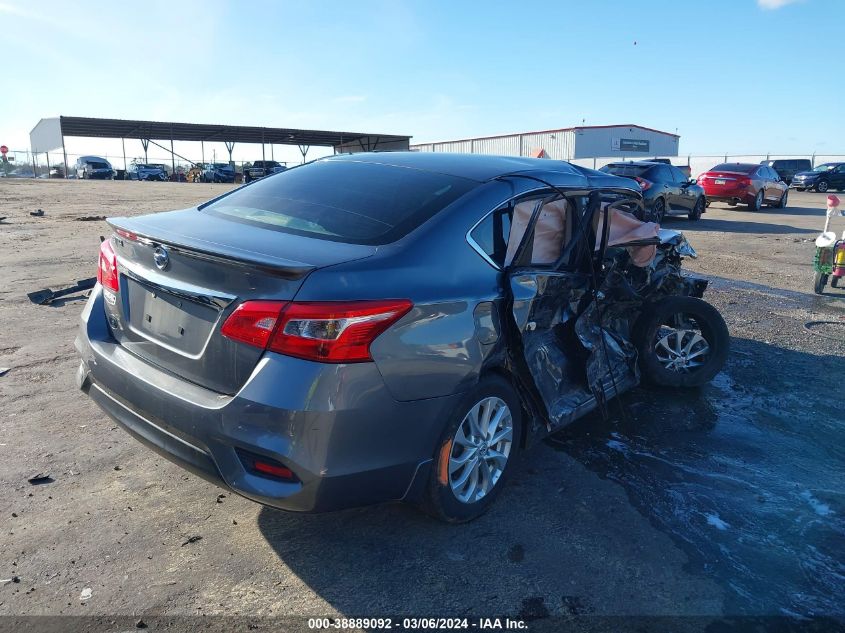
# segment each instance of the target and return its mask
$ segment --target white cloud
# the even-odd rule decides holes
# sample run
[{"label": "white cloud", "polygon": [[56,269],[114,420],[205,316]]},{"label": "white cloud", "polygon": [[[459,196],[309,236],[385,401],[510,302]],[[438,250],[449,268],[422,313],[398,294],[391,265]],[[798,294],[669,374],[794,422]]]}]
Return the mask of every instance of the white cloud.
[{"label": "white cloud", "polygon": [[757,0],[757,3],[760,8],[768,10],[773,10],[778,9],[789,4],[793,4],[802,0]]},{"label": "white cloud", "polygon": [[22,9],[21,8],[4,3],[0,3],[0,13],[5,13],[22,17],[31,17],[31,14]]}]

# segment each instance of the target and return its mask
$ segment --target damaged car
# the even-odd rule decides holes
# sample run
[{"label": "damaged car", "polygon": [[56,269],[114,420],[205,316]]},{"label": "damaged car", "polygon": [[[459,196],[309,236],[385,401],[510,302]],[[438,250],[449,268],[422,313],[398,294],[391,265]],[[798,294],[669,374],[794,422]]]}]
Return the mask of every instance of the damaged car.
[{"label": "damaged car", "polygon": [[702,299],[708,281],[683,272],[682,259],[696,255],[682,235],[643,220],[642,196],[634,181],[558,161],[475,155],[396,152],[333,156],[275,174],[194,208],[109,221],[114,233],[100,245],[98,281],[83,311],[76,346],[81,356],[78,386],[124,429],[155,451],[200,476],[262,504],[293,511],[324,511],[388,501],[412,501],[443,520],[457,522],[476,518],[495,500],[524,449],[643,381],[677,389],[705,384],[723,367],[730,337],[719,312]]}]

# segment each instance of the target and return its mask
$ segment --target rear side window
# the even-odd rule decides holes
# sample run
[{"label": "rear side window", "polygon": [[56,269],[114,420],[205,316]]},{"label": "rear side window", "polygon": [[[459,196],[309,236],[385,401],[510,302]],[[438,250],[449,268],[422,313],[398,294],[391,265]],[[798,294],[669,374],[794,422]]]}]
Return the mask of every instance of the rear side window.
[{"label": "rear side window", "polygon": [[647,176],[648,177],[657,182],[671,182],[673,179],[669,167],[664,165],[659,165],[651,168]]},{"label": "rear side window", "polygon": [[369,163],[332,159],[319,161],[284,171],[240,189],[200,209],[233,220],[276,230],[334,241],[363,244],[386,244],[397,240],[419,226],[480,183],[468,179],[414,169]]},{"label": "rear side window", "polygon": [[676,182],[683,182],[688,180],[687,176],[679,169],[673,166],[669,168],[672,174],[672,180]]}]

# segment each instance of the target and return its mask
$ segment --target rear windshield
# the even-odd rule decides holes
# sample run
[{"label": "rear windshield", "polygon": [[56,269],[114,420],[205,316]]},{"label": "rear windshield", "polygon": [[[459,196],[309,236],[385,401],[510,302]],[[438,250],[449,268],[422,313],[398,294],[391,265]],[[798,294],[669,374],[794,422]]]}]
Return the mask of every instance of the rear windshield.
[{"label": "rear windshield", "polygon": [[732,163],[724,163],[715,166],[710,171],[736,172],[737,173],[752,173],[759,165],[752,164]]},{"label": "rear windshield", "polygon": [[237,190],[202,208],[203,211],[267,228],[334,241],[363,244],[384,244],[397,240],[429,219],[438,212],[479,184],[472,180],[408,168],[341,160],[322,160],[278,173]]},{"label": "rear windshield", "polygon": [[610,164],[601,168],[601,171],[612,174],[613,175],[625,177],[640,177],[653,167],[652,165],[641,165],[619,164]]}]

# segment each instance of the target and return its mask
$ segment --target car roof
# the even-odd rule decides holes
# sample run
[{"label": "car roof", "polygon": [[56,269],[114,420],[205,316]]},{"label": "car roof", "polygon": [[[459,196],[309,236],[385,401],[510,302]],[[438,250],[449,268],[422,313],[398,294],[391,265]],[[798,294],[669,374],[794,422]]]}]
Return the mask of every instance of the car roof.
[{"label": "car roof", "polygon": [[658,165],[669,166],[674,166],[670,163],[666,163],[658,161],[650,161],[643,160],[639,161],[624,161],[608,163],[608,165],[617,166],[625,166],[629,165],[642,166],[654,166]]},{"label": "car roof", "polygon": [[[591,186],[632,189],[630,179],[613,176],[606,173],[575,165],[565,161],[522,157],[436,152],[365,152],[354,154],[345,154],[327,157],[317,160],[338,161],[345,161],[411,168],[454,176],[482,182],[489,181],[501,176],[518,173],[551,174],[558,176],[571,177],[573,185],[582,184],[584,178],[589,179]],[[556,186],[565,186],[557,177]]]}]

